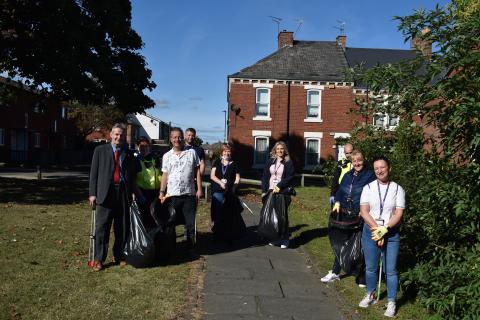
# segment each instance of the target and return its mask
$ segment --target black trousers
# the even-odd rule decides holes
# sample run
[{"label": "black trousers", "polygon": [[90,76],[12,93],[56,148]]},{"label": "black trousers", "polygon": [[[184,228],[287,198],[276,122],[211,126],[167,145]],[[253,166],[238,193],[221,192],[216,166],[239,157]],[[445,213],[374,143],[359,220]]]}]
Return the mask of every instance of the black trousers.
[{"label": "black trousers", "polygon": [[128,203],[127,196],[123,185],[115,186],[112,185],[109,191],[109,193],[105,202],[96,206],[95,233],[95,252],[94,259],[97,261],[105,261],[108,252],[110,232],[113,222],[114,234],[115,238],[113,248],[113,256],[116,261],[120,261],[124,260],[123,250],[125,246],[127,235],[126,233],[128,224],[128,213],[127,215]]},{"label": "black trousers", "polygon": [[196,208],[197,204],[195,195],[183,195],[181,196],[172,196],[171,204],[175,210],[177,216],[182,214],[185,222],[185,230],[186,228],[188,246],[191,248],[195,245],[196,239],[195,230]]}]

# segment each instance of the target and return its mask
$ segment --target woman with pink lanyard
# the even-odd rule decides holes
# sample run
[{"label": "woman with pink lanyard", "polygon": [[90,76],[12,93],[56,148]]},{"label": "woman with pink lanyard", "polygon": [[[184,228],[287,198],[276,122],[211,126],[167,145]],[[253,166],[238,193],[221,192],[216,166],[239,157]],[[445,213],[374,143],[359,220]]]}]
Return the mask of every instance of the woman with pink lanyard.
[{"label": "woman with pink lanyard", "polygon": [[[294,167],[292,162],[290,159],[287,147],[283,141],[280,141],[275,144],[270,153],[270,158],[265,165],[262,177],[262,201],[270,190],[275,193],[283,193],[287,198],[287,208],[291,200],[290,197],[291,183],[294,176]],[[287,226],[284,231],[280,236],[280,241],[278,242],[271,243],[272,245],[279,244],[282,249],[288,248],[289,244],[288,217],[288,211],[286,219],[287,223]]]}]

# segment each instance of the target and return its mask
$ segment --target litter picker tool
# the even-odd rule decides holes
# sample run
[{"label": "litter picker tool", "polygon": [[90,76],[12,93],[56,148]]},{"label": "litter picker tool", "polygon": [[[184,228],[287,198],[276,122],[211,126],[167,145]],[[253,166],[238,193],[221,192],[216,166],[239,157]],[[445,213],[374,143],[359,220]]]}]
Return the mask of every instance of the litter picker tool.
[{"label": "litter picker tool", "polygon": [[244,201],[240,200],[240,201],[245,208],[253,215],[253,212],[247,205]]},{"label": "litter picker tool", "polygon": [[95,206],[92,206],[91,221],[90,239],[89,244],[88,265],[92,269],[95,265],[95,239],[96,219],[96,211]]},{"label": "litter picker tool", "polygon": [[381,283],[383,267],[383,251],[381,247],[381,252],[379,266],[379,275],[377,289],[377,294],[376,301],[378,302],[380,298],[380,293]]}]

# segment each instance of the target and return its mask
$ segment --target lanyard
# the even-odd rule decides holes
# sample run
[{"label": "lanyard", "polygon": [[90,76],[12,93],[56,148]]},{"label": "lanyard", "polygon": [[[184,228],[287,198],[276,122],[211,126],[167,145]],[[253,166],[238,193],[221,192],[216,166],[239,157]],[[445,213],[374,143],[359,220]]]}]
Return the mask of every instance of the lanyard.
[{"label": "lanyard", "polygon": [[222,168],[221,166],[222,174],[222,178],[224,178],[227,171],[228,167],[230,163],[228,163],[228,164],[224,166],[222,162]]},{"label": "lanyard", "polygon": [[354,182],[356,176],[355,173],[352,173],[352,177],[349,189],[348,197],[351,197],[352,191],[353,186]]},{"label": "lanyard", "polygon": [[381,218],[383,211],[386,198],[389,188],[390,182],[388,182],[386,191],[382,201],[380,188],[380,184],[379,183],[377,179],[377,181],[378,191],[380,203],[380,210],[379,219]]},{"label": "lanyard", "polygon": [[[279,168],[280,168],[282,164],[281,161],[276,160],[276,162],[274,164],[274,175],[276,178],[280,178],[277,176],[277,172]],[[278,161],[279,164],[277,168],[277,165],[276,165]]]}]

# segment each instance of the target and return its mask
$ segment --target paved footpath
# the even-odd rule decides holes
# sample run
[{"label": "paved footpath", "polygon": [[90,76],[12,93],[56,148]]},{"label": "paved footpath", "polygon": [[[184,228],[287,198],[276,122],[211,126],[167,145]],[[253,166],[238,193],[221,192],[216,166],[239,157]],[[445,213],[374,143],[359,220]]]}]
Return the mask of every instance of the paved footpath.
[{"label": "paved footpath", "polygon": [[247,204],[254,212],[253,216],[248,210],[244,210],[243,216],[248,228],[247,236],[232,247],[221,244],[215,244],[211,254],[206,256],[206,273],[204,281],[203,298],[203,320],[272,319],[278,320],[337,319],[343,319],[337,308],[333,292],[319,281],[319,276],[313,273],[300,249],[283,249],[262,244],[255,231],[259,218],[260,207],[252,203]]}]

